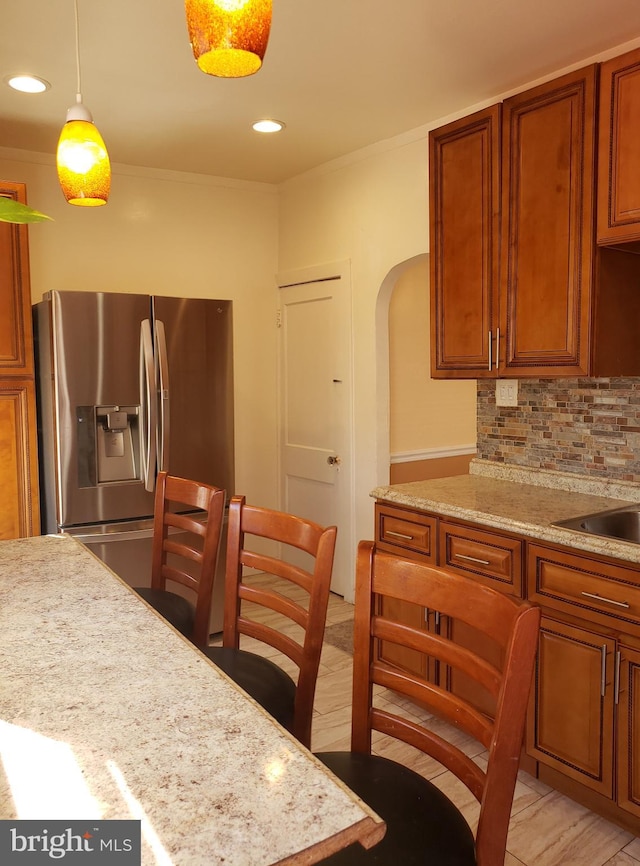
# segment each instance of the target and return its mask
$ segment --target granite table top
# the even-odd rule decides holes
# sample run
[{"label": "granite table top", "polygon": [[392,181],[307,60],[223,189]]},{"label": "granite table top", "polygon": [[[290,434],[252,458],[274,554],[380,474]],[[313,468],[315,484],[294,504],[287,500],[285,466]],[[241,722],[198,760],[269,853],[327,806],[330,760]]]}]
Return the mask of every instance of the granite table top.
[{"label": "granite table top", "polygon": [[370,494],[375,499],[512,532],[537,539],[640,564],[640,544],[593,535],[552,525],[558,521],[640,503],[640,484],[629,482],[608,482],[575,474],[523,468],[476,459],[471,462],[469,475],[465,475],[377,487]]},{"label": "granite table top", "polygon": [[256,866],[278,863],[312,863],[359,838],[370,844],[382,837],[385,825],[307,751],[80,543],[68,536],[47,536],[0,542],[0,748],[3,769],[0,773],[0,819],[142,819],[142,864]]}]

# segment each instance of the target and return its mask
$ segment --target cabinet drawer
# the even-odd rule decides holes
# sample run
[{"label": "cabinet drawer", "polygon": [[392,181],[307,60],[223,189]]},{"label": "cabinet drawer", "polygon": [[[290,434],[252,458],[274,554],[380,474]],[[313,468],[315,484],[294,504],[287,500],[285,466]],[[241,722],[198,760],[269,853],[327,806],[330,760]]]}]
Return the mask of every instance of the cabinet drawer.
[{"label": "cabinet drawer", "polygon": [[408,510],[378,503],[375,508],[376,528],[376,541],[381,549],[408,558],[417,559],[435,564],[436,560],[437,518]]},{"label": "cabinet drawer", "polygon": [[538,545],[529,544],[527,557],[528,595],[530,601],[576,616],[588,616],[589,620],[616,626],[616,620],[627,624],[640,625],[640,570]]},{"label": "cabinet drawer", "polygon": [[474,529],[466,526],[449,523],[442,521],[440,528],[440,562],[442,566],[471,577],[509,594],[522,597],[522,541],[492,532]]}]

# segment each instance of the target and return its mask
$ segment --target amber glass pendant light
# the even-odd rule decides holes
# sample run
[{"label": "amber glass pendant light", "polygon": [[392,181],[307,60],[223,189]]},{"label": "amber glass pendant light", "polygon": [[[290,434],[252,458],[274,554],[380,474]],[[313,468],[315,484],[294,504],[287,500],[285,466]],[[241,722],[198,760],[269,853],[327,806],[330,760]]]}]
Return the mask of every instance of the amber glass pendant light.
[{"label": "amber glass pendant light", "polygon": [[91,113],[82,102],[80,66],[78,9],[77,0],[74,0],[75,17],[77,83],[76,104],[69,108],[66,121],[59,138],[57,150],[57,172],[62,191],[67,201],[72,205],[87,206],[98,206],[106,204],[109,196],[111,179],[111,170],[109,158],[102,136],[93,122]]},{"label": "amber glass pendant light", "polygon": [[253,74],[261,68],[269,37],[272,13],[272,0],[185,0],[186,18],[192,49],[199,68],[205,73],[219,77],[236,78]]}]

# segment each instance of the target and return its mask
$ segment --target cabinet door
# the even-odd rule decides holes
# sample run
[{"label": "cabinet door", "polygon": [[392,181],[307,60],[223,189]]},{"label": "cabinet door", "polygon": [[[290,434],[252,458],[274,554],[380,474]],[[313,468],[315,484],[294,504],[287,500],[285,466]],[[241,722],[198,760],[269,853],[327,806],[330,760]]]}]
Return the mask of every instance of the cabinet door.
[{"label": "cabinet door", "polygon": [[492,333],[497,324],[497,298],[499,242],[499,190],[500,106],[496,105],[438,129],[430,133],[430,232],[432,377],[437,378],[473,378],[494,375]]},{"label": "cabinet door", "polygon": [[609,798],[613,798],[613,675],[616,645],[614,639],[543,617],[527,727],[527,753],[537,760]]},{"label": "cabinet door", "polygon": [[14,379],[1,379],[0,387],[0,540],[39,534],[39,507],[34,382]]},{"label": "cabinet door", "polygon": [[588,373],[590,353],[589,337],[593,242],[593,197],[596,78],[596,65],[567,75],[513,97],[503,102],[502,263],[500,286],[500,312],[501,324],[500,373],[511,375],[572,375]]},{"label": "cabinet door", "polygon": [[[27,227],[0,222],[0,376],[28,376],[34,373],[30,288],[27,238]],[[26,201],[25,184],[0,181],[0,195],[22,202]]]},{"label": "cabinet door", "polygon": [[[441,616],[440,627],[449,640],[472,651],[496,667],[501,669],[504,663],[504,653],[501,648],[483,633],[464,622]],[[463,672],[447,666],[439,671],[439,682],[441,686],[467,701],[482,712],[493,718],[496,711],[496,703],[491,693],[475,681],[466,676]]]},{"label": "cabinet door", "polygon": [[[423,653],[385,641],[379,641],[377,653],[380,659],[394,666],[417,674],[432,680],[436,679],[436,663]],[[435,611],[429,611],[422,607],[390,598],[384,598],[382,602],[382,612],[384,616],[418,629],[428,630],[434,627]]]},{"label": "cabinet door", "polygon": [[602,64],[600,76],[600,106],[599,129],[597,237],[599,243],[604,244],[640,240],[640,164],[639,153],[640,129],[640,49],[609,60]]},{"label": "cabinet door", "polygon": [[640,818],[640,652],[621,645],[620,652],[618,716],[618,747],[617,751],[618,781],[618,805]]}]

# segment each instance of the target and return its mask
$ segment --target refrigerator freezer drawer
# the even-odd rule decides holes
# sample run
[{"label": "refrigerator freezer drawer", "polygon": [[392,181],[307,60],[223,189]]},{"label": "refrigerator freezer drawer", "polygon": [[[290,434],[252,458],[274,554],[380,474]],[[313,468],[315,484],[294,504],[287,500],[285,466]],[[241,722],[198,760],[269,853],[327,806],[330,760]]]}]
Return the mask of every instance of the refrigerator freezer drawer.
[{"label": "refrigerator freezer drawer", "polygon": [[[80,541],[130,586],[150,586],[153,527],[152,519],[125,524],[107,524],[94,527],[78,527],[65,531]],[[222,630],[224,594],[224,580],[226,549],[227,522],[225,518],[221,540],[219,559],[214,582],[210,624],[210,634],[219,634]],[[192,601],[194,595],[181,585],[169,581],[166,588],[183,596]],[[180,568],[189,568],[184,560],[180,560]],[[177,535],[181,534],[179,530],[172,530]]]}]

